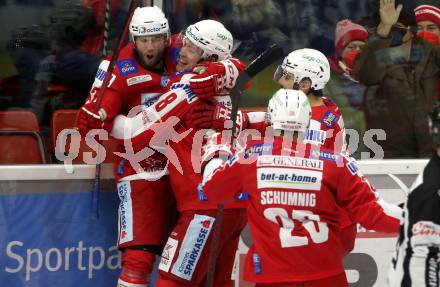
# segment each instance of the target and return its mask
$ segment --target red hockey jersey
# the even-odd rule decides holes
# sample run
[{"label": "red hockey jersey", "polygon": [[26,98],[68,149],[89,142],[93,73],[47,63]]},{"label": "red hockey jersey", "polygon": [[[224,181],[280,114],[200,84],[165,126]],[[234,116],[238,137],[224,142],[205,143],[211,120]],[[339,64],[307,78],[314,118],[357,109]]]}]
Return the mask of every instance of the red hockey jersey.
[{"label": "red hockey jersey", "polygon": [[[183,71],[170,78],[170,90],[159,98],[155,104],[134,118],[130,119],[122,116],[116,117],[112,135],[117,139],[126,139],[126,143],[131,144],[135,153],[141,152],[147,146],[151,147],[166,155],[169,162],[168,167],[172,189],[174,193],[179,211],[192,210],[203,210],[216,209],[217,205],[200,201],[197,192],[197,187],[202,178],[200,172],[202,148],[205,138],[214,131],[210,129],[201,130],[192,126],[190,115],[193,104],[200,99],[192,92],[187,83],[194,74]],[[223,61],[227,65],[232,65],[238,72],[245,68],[243,63],[236,59],[230,59]],[[215,97],[220,102],[227,107],[231,105],[229,95]],[[224,208],[236,208],[244,204],[238,201],[230,204]],[[238,123],[240,125],[241,116],[239,114]],[[136,160],[136,156],[131,156],[132,160]],[[224,115],[226,120],[230,115]]]},{"label": "red hockey jersey", "polygon": [[[312,116],[309,127],[305,136],[304,143],[308,143],[322,147],[331,150],[336,153],[342,152],[346,152],[345,129],[342,115],[336,104],[324,97],[322,98],[324,105],[312,107]],[[256,129],[264,133],[266,128],[270,126],[265,120],[264,112],[249,112],[248,118],[250,119],[248,128],[252,129]]]},{"label": "red hockey jersey", "polygon": [[247,147],[211,173],[208,167],[204,179],[203,190],[209,201],[217,202],[228,201],[239,193],[246,191],[248,195],[248,217],[253,243],[247,255],[245,266],[245,279],[254,282],[284,282],[305,281],[328,277],[344,272],[342,261],[341,247],[338,221],[338,205],[342,208],[355,220],[367,228],[387,232],[398,232],[401,209],[396,206],[381,201],[368,182],[359,172],[355,162],[340,154],[334,154],[330,150],[317,148],[310,145],[292,145],[290,151],[282,147],[282,138],[276,137],[273,144],[256,141],[250,142]]},{"label": "red hockey jersey", "polygon": [[[106,111],[108,118],[112,118],[119,114],[127,115],[132,108],[141,105],[146,108],[154,104],[161,94],[164,92],[168,82],[168,77],[164,75],[165,71],[150,71],[141,66],[134,53],[134,47],[133,43],[128,43],[120,52],[112,73],[111,79],[103,97],[100,107]],[[106,71],[109,65],[109,60],[105,59],[101,63],[99,67],[87,101],[94,101],[99,94]],[[141,163],[142,169],[148,172],[160,170],[164,168],[166,164],[166,158],[161,154],[156,152]],[[136,174],[136,169],[129,164],[125,159],[120,159],[115,162],[115,174],[117,179]],[[125,152],[124,146],[120,145],[117,152]],[[172,61],[166,61],[168,64]]]},{"label": "red hockey jersey", "polygon": [[336,153],[344,152],[346,148],[345,139],[345,130],[342,115],[337,105],[327,98],[323,97],[324,105],[312,107],[312,116],[309,127],[306,133],[304,141],[305,143],[309,143],[315,145],[319,145]]}]

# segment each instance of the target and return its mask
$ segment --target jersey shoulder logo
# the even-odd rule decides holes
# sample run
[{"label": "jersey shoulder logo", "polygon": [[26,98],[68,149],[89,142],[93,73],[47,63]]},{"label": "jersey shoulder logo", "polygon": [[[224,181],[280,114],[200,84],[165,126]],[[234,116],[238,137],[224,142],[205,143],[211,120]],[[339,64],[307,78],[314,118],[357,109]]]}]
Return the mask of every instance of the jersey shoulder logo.
[{"label": "jersey shoulder logo", "polygon": [[124,76],[136,73],[138,72],[138,68],[134,60],[132,59],[125,59],[123,60],[118,60],[117,62],[117,66],[122,76]]},{"label": "jersey shoulder logo", "polygon": [[338,120],[338,116],[337,116],[333,113],[331,111],[327,111],[324,115],[321,121],[328,129],[332,128],[337,121]]},{"label": "jersey shoulder logo", "polygon": [[252,155],[256,155],[271,154],[271,153],[273,149],[273,144],[254,144],[254,145],[246,149],[244,153],[244,158],[248,158]]}]

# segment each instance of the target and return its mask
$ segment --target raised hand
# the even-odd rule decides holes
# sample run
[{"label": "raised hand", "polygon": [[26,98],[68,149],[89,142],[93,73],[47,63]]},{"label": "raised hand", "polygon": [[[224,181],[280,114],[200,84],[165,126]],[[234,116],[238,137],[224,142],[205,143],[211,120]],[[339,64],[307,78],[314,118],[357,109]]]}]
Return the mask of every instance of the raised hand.
[{"label": "raised hand", "polygon": [[395,0],[380,0],[380,9],[379,9],[381,21],[377,29],[377,33],[381,36],[383,37],[387,37],[390,32],[392,26],[397,23],[398,20],[403,7],[402,3],[401,5],[400,3],[396,8],[395,4]]}]

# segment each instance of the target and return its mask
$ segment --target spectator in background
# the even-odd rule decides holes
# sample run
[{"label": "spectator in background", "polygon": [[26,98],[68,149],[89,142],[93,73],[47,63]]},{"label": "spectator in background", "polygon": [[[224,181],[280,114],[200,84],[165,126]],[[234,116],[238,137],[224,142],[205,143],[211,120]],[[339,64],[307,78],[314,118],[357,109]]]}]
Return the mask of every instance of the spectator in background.
[{"label": "spectator in background", "polygon": [[[175,7],[184,11],[176,11],[177,15],[184,14],[188,23],[192,23],[204,19],[214,19],[222,22],[226,28],[230,30],[236,37],[235,43],[240,43],[239,45],[235,44],[236,51],[234,53],[235,55],[249,59],[253,59],[272,44],[275,43],[282,45],[289,38],[279,28],[285,22],[295,23],[293,15],[289,15],[289,21],[283,14],[278,4],[273,0],[232,0],[218,1],[196,0],[187,0],[184,5],[179,1],[180,5]],[[173,23],[182,25],[180,19],[173,19]]]},{"label": "spectator in background", "polygon": [[[415,10],[416,18],[418,29],[418,36],[426,41],[430,42],[436,46],[440,46],[440,11],[439,7],[436,7],[432,5],[419,5]],[[438,81],[438,97],[440,100],[440,78]]]},{"label": "spectator in background", "polygon": [[283,20],[282,14],[279,6],[272,0],[230,0],[231,4],[231,12],[221,15],[221,20],[242,43],[237,52],[238,54],[252,58],[264,51],[268,46],[274,43],[281,44],[289,38],[279,29],[279,25]]},{"label": "spectator in background", "polygon": [[437,97],[437,81],[440,74],[440,49],[414,35],[412,27],[416,25],[415,19],[414,8],[408,0],[396,7],[395,0],[380,0],[380,22],[376,32],[370,36],[367,43],[357,59],[354,68],[354,77],[367,87],[365,94],[365,110],[367,129],[383,129],[386,134],[386,140],[380,142],[387,158],[401,158],[428,157],[434,149],[434,144],[428,132],[428,122],[426,117]]},{"label": "spectator in background", "polygon": [[[30,96],[30,105],[40,122],[49,118],[50,114],[45,114],[48,110],[47,106],[50,101],[49,111],[55,110],[59,108],[79,108],[83,102],[92,83],[100,62],[103,43],[103,33],[105,6],[105,0],[67,0],[56,6],[50,18],[50,23],[48,28],[51,41],[51,53],[42,60],[35,75],[33,92]],[[60,99],[48,97],[48,85],[61,85],[73,90],[69,97]],[[122,0],[112,1],[111,14],[116,19],[120,19]],[[111,30],[113,34],[119,27],[119,23],[115,23]]]},{"label": "spectator in background", "polygon": [[[435,39],[436,36],[438,40],[432,40],[438,44],[440,37],[440,8],[432,5],[419,5],[415,10],[416,20],[419,32],[418,35],[422,37],[426,34],[428,39]],[[437,5],[440,6],[440,4]]]},{"label": "spectator in background", "polygon": [[[51,30],[54,40],[53,47],[54,64],[53,77],[52,81],[58,84],[62,84],[80,91],[87,91],[92,84],[101,59],[102,53],[104,28],[105,0],[71,0],[65,2],[56,8],[51,18]],[[112,0],[112,16],[116,16],[117,12],[121,8],[122,0]],[[115,31],[114,26],[111,31]]]},{"label": "spectator in background", "polygon": [[359,158],[360,152],[364,150],[362,143],[363,135],[365,131],[365,122],[363,108],[363,95],[366,87],[352,77],[354,61],[363,47],[368,37],[368,31],[362,26],[352,22],[347,19],[338,21],[335,32],[335,55],[329,59],[330,66],[332,71],[330,79],[323,92],[325,96],[334,101],[341,110],[345,121],[345,128],[356,130],[359,135],[359,141],[360,145],[354,156]]},{"label": "spectator in background", "polygon": [[39,67],[40,61],[50,54],[50,38],[47,32],[47,27],[43,25],[29,25],[31,26],[17,28],[12,31],[7,48],[13,60],[18,73],[19,93],[15,94],[11,104],[16,107],[21,107],[25,108],[29,107],[29,102],[35,87],[34,79]]}]

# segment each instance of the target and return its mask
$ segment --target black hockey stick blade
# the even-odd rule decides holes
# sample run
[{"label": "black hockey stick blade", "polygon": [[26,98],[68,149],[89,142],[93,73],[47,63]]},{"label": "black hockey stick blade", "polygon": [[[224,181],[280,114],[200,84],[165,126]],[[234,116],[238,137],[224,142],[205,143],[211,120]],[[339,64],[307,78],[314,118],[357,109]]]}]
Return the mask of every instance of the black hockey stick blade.
[{"label": "black hockey stick blade", "polygon": [[232,127],[232,141],[234,140],[234,136],[236,131],[236,123],[238,110],[240,102],[241,92],[248,81],[267,67],[276,61],[284,57],[284,53],[282,48],[275,44],[274,44],[266,50],[250,63],[245,70],[241,72],[237,79],[236,84],[230,93],[232,105],[231,118],[233,124]]}]

